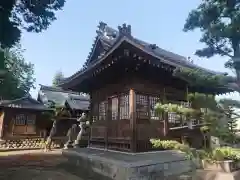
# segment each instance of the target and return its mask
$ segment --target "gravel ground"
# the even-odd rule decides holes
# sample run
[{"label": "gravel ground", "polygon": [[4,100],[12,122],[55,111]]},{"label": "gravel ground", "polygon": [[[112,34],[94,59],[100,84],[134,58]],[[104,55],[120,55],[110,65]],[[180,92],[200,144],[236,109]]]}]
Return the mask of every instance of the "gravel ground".
[{"label": "gravel ground", "polygon": [[66,171],[59,166],[66,161],[67,161],[61,154],[60,150],[49,152],[45,152],[39,150],[31,151],[24,151],[4,152],[0,152],[0,180],[84,180]]}]

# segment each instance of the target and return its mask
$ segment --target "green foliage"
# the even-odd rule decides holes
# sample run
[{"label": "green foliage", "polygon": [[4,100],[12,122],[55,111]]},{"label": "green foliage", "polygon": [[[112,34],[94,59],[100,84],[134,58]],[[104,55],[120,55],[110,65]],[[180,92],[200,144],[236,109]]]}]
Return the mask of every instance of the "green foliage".
[{"label": "green foliage", "polygon": [[179,141],[171,140],[165,140],[155,139],[151,139],[150,141],[154,148],[156,148],[164,150],[178,150],[186,154],[186,157],[190,158],[188,159],[198,158],[206,160],[211,162],[222,161],[227,160],[240,161],[240,150],[238,149],[233,148],[229,147],[223,147],[212,149],[197,151],[196,151],[192,149],[187,145],[177,142]]},{"label": "green foliage", "polygon": [[6,73],[3,79],[2,83],[0,83],[0,96],[4,99],[14,99],[22,97],[27,94],[29,93],[30,89],[35,87],[34,86],[35,78],[33,77],[34,73],[34,67],[32,63],[26,62],[22,55],[23,54],[23,50],[21,49],[20,45],[19,45],[9,49],[5,49],[4,52],[4,68],[6,71]]},{"label": "green foliage", "polygon": [[183,119],[181,120],[185,120],[187,121],[192,119],[190,118],[196,118],[200,117],[201,113],[199,110],[188,107],[188,108],[181,105],[175,104],[170,104],[172,103],[166,104],[157,103],[155,107],[156,112],[158,113],[169,112],[173,112],[177,114],[178,115],[180,116],[178,117]]},{"label": "green foliage", "polygon": [[228,99],[221,99],[219,102],[219,108],[225,115],[227,122],[227,130],[228,136],[225,137],[226,141],[231,143],[235,143],[239,140],[238,139],[236,135],[237,122],[240,117],[240,115],[236,109],[240,107],[240,102],[236,100]]},{"label": "green foliage", "polygon": [[210,129],[209,126],[202,126],[200,129],[201,132],[205,133],[209,132]]},{"label": "green foliage", "polygon": [[68,111],[62,106],[53,102],[49,102],[49,106],[47,106],[53,110],[53,112],[51,112],[51,119],[55,120],[61,117],[69,117],[70,115]]},{"label": "green foliage", "polygon": [[239,149],[237,149],[229,147],[220,147],[212,150],[206,151],[199,151],[199,156],[200,158],[214,163],[214,162],[218,161],[231,160],[236,161],[240,161],[240,153]]},{"label": "green foliage", "polygon": [[[219,137],[222,141],[233,143],[237,141],[235,133],[236,123],[237,118],[233,117],[233,110],[230,106],[238,106],[240,103],[236,101],[230,100],[222,100],[218,103],[213,95],[209,95],[198,93],[192,93],[188,94],[188,98],[191,103],[191,108],[183,107],[182,105],[172,104],[165,104],[157,103],[155,108],[158,113],[169,112],[174,112],[179,115],[182,122],[190,120],[195,119],[201,120],[204,125],[201,129],[202,133],[206,136],[214,136]],[[221,103],[225,102],[224,105]]]},{"label": "green foliage", "polygon": [[239,81],[240,75],[240,60],[239,62],[240,54],[240,35],[239,31],[240,27],[240,1],[218,0],[210,0],[206,1],[202,1],[198,7],[190,12],[184,26],[184,31],[191,31],[196,29],[200,29],[202,36],[199,42],[205,43],[206,47],[203,48],[196,51],[196,55],[209,58],[215,55],[226,56],[232,58],[224,65],[227,67],[236,70],[237,77]]},{"label": "green foliage", "polygon": [[150,141],[154,148],[156,148],[164,150],[177,150],[182,152],[185,153],[187,158],[191,159],[193,158],[195,153],[193,149],[191,149],[188,145],[182,144],[177,141],[173,140],[166,140],[154,139],[150,139]]},{"label": "green foliage", "polygon": [[151,139],[150,141],[152,144],[154,148],[158,148],[168,150],[176,149],[176,147],[179,143],[179,142],[172,140],[165,140],[155,139]]},{"label": "green foliage", "polygon": [[235,78],[232,77],[227,75],[228,74],[217,74],[219,75],[209,73],[200,69],[193,69],[181,68],[177,68],[176,70],[175,68],[173,75],[182,79],[186,81],[191,85],[195,86],[210,87],[223,87],[227,85],[228,83],[235,82]]},{"label": "green foliage", "polygon": [[46,1],[42,0],[0,0],[0,10],[1,8],[0,15],[1,19],[0,34],[0,44],[3,48],[7,47],[11,47],[20,41],[21,33],[22,29],[23,29],[29,32],[40,32],[47,29],[52,22],[56,19],[55,12],[61,9],[65,5],[65,0],[55,0],[51,1],[51,0]]},{"label": "green foliage", "polygon": [[184,31],[190,31],[199,28],[203,34],[200,41],[208,45],[202,49],[197,51],[196,54],[200,56],[211,57],[217,54],[224,56],[231,56],[231,53],[235,51],[235,45],[239,44],[240,37],[239,33],[240,11],[239,9],[240,3],[239,1],[219,0],[211,0],[207,1],[202,1],[200,5],[195,9],[190,12],[188,17],[184,26]]},{"label": "green foliage", "polygon": [[53,79],[52,84],[53,86],[57,86],[64,78],[64,76],[62,72],[63,71],[60,71],[56,72],[56,73]]},{"label": "green foliage", "polygon": [[182,106],[177,104],[173,104],[169,103],[170,104],[165,104],[157,103],[155,107],[155,109],[157,113],[168,112],[174,112],[180,115],[184,115],[190,117],[188,116],[193,116],[196,111],[194,109],[190,108],[186,108]]}]

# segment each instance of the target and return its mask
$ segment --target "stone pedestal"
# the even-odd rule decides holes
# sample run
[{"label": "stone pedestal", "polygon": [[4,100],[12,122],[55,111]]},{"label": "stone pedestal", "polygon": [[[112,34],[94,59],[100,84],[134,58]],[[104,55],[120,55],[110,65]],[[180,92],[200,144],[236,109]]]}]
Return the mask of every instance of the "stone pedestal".
[{"label": "stone pedestal", "polygon": [[194,168],[192,161],[186,160],[184,154],[174,151],[166,151],[143,153],[138,153],[134,154],[111,151],[107,151],[96,149],[82,148],[80,149],[75,149],[63,150],[63,155],[68,158],[68,163],[66,167],[78,174],[81,178],[85,179],[108,180],[186,180],[191,179],[192,175],[191,173],[195,171],[195,166]]},{"label": "stone pedestal", "polygon": [[74,147],[77,148],[86,148],[88,145],[88,141],[84,139],[80,140],[75,140],[74,143]]},{"label": "stone pedestal", "polygon": [[217,171],[203,170],[197,170],[195,175],[193,176],[193,180],[239,180],[240,178],[240,171],[230,172],[221,172]]},{"label": "stone pedestal", "polygon": [[73,142],[72,141],[68,141],[65,145],[64,143],[64,149],[74,148],[73,147]]}]

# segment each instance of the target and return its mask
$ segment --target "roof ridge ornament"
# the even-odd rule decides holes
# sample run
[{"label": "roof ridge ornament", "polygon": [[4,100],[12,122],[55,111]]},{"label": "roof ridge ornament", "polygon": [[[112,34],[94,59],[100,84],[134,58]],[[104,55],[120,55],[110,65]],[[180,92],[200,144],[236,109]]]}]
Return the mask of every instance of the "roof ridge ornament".
[{"label": "roof ridge ornament", "polygon": [[131,36],[131,25],[127,25],[125,22],[122,26],[118,26],[118,28],[120,35],[127,36]]},{"label": "roof ridge ornament", "polygon": [[97,25],[98,29],[97,31],[96,31],[98,35],[100,34],[104,34],[104,33],[106,29],[107,24],[101,21],[100,20],[98,27]]},{"label": "roof ridge ornament", "polygon": [[158,48],[159,47],[155,44],[150,44],[149,47],[154,50]]}]

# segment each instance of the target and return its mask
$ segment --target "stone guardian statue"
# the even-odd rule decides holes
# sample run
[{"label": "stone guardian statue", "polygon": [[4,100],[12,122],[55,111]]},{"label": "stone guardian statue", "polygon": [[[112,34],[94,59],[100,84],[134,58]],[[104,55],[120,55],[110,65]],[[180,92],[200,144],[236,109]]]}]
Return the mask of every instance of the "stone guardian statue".
[{"label": "stone guardian statue", "polygon": [[75,148],[76,147],[79,147],[84,134],[86,133],[87,123],[87,115],[83,112],[80,118],[78,118],[79,126],[80,130],[74,143]]},{"label": "stone guardian statue", "polygon": [[73,143],[77,133],[77,127],[78,129],[77,124],[73,124],[69,129],[67,133],[68,141],[65,143],[64,148],[64,149],[73,148]]}]

